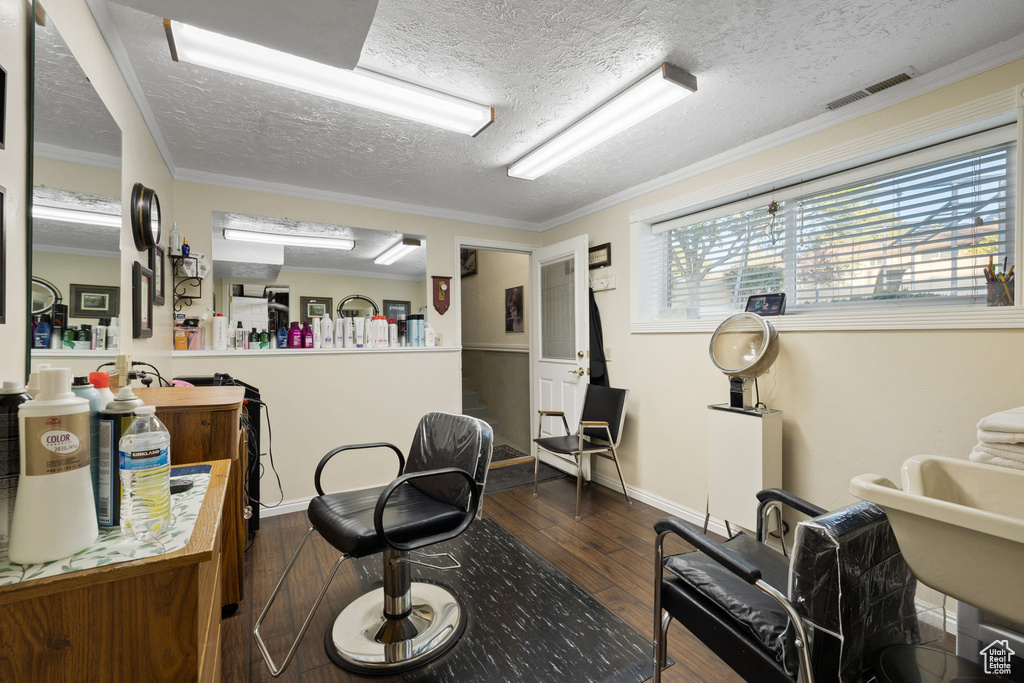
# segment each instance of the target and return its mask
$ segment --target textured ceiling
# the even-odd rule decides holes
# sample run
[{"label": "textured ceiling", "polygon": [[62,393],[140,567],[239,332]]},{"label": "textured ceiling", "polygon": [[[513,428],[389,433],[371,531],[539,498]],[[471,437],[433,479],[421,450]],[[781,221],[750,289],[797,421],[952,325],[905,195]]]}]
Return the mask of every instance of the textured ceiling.
[{"label": "textured ceiling", "polygon": [[[824,103],[913,66],[920,75],[1024,32],[1021,0],[776,0],[744,1],[597,0],[581,2],[543,0],[418,0],[380,0],[359,65],[496,107],[496,123],[475,139],[277,87],[170,60],[160,17],[115,4],[108,5],[176,167],[532,222],[545,221],[821,113]],[[697,75],[699,92],[533,182],[508,179],[504,167],[665,60]],[[323,31],[319,16],[298,16],[288,35]]]},{"label": "textured ceiling", "polygon": [[50,20],[44,27],[36,25],[35,36],[35,81],[34,128],[35,142],[71,149],[121,157],[121,131]]},{"label": "textured ceiling", "polygon": [[122,4],[142,11],[290,53],[342,68],[352,68],[357,64],[362,46],[374,16],[378,0],[305,0],[301,2],[282,2],[278,0],[247,0],[243,6],[232,3],[190,0],[117,0]]},{"label": "textured ceiling", "polygon": [[[118,254],[120,250],[119,244],[121,228],[90,225],[43,218],[33,218],[33,248],[45,251],[51,250],[66,251],[84,250],[91,252],[103,252],[114,255]],[[116,216],[121,215],[121,201],[115,198],[35,186],[33,193],[33,205],[77,210]]]},{"label": "textured ceiling", "polygon": [[[283,269],[296,268],[315,269],[342,273],[416,280],[426,280],[425,248],[417,249],[388,266],[375,265],[372,261],[404,237],[426,240],[420,235],[331,225],[318,223],[280,219],[214,211],[212,223],[215,236],[222,235],[225,227],[256,232],[285,233],[313,236],[348,238],[356,241],[353,250],[324,249],[307,247],[285,246]],[[238,243],[226,242],[225,248],[230,249],[230,245]]]}]

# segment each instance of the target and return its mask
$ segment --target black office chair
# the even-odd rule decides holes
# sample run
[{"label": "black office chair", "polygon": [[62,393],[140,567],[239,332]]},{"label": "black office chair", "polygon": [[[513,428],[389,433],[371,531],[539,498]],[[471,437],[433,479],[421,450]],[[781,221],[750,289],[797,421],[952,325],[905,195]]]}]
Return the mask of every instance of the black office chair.
[{"label": "black office chair", "polygon": [[[485,422],[469,416],[430,412],[420,420],[406,461],[398,447],[384,442],[343,446],[328,452],[316,467],[315,484],[319,496],[310,501],[308,512],[311,527],[300,542],[255,625],[253,635],[273,677],[278,677],[288,666],[342,562],[383,552],[383,587],[358,597],[339,614],[325,634],[325,647],[330,658],[341,667],[359,674],[392,674],[418,667],[448,651],[460,638],[465,627],[465,612],[454,593],[435,583],[411,582],[409,567],[410,563],[445,571],[460,567],[451,554],[418,554],[430,558],[447,557],[452,565],[434,565],[410,558],[410,553],[426,546],[455,538],[469,527],[477,513],[492,453],[492,431]],[[280,667],[276,666],[261,636],[260,627],[304,545],[314,530],[341,553]],[[387,486],[325,494],[321,486],[321,475],[328,461],[343,450],[389,448],[398,456],[400,476]]]},{"label": "black office chair", "polygon": [[[614,462],[627,504],[632,505],[622,474],[616,451],[621,439],[628,390],[604,387],[596,385],[587,385],[581,417],[576,432],[571,434],[563,411],[538,410],[538,437],[534,441],[538,447],[535,457],[534,497],[538,496],[539,449],[572,457],[577,467],[575,520],[579,522],[582,490],[584,456],[589,461],[592,454],[607,458]],[[544,417],[561,417],[566,436],[541,437]]]},{"label": "black office chair", "polygon": [[[672,619],[677,620],[745,680],[766,683],[867,680],[880,652],[890,646],[917,642],[920,637],[914,602],[916,582],[901,554],[884,512],[872,503],[862,503],[831,513],[779,489],[761,490],[756,541],[743,533],[720,544],[681,519],[667,518],[657,522],[654,628],[655,648],[655,683],[660,681],[667,654],[667,632]],[[780,536],[782,504],[814,518],[798,524],[790,558],[766,545],[768,518],[776,511]],[[698,550],[664,558],[663,544],[667,534],[677,534]]]}]

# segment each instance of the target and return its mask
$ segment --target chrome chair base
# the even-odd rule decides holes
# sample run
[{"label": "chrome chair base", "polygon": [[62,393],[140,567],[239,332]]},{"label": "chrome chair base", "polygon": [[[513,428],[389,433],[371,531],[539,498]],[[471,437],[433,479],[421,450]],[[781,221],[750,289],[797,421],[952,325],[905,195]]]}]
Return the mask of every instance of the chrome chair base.
[{"label": "chrome chair base", "polygon": [[348,605],[337,617],[325,633],[325,650],[335,664],[354,673],[375,675],[400,673],[423,665],[447,652],[462,637],[466,624],[466,612],[460,607],[457,597],[449,590],[437,584],[416,581],[411,584],[412,608],[406,615],[398,618],[389,618],[384,615],[385,594],[383,588],[366,593]]}]

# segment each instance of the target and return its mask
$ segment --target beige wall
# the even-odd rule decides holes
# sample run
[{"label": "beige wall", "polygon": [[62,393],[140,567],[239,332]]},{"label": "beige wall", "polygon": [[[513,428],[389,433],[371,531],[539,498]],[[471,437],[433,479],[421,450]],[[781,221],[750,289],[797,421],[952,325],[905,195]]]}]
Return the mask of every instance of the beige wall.
[{"label": "beige wall", "polygon": [[[288,270],[282,270],[274,284],[292,285],[294,320],[298,321],[300,297],[331,297],[333,308],[332,317],[336,315],[336,309],[342,299],[350,295],[361,294],[369,296],[384,313],[384,300],[410,301],[410,312],[415,313],[426,304],[424,282],[393,279]],[[215,290],[218,294],[217,312],[228,315],[227,297],[222,284],[226,281],[243,284],[271,284],[267,281],[236,278],[214,279]]]},{"label": "beige wall", "polygon": [[[497,421],[499,434],[525,448],[530,443],[528,330],[529,310],[524,311],[524,332],[505,332],[505,289],[517,286],[527,286],[529,279],[529,254],[479,249],[477,253],[477,274],[461,279],[462,309],[463,376],[469,378],[469,387],[479,393],[481,402],[487,406],[489,417]],[[501,347],[509,347],[504,351],[494,349]]]},{"label": "beige wall", "polygon": [[505,332],[505,290],[517,286],[527,286],[529,278],[529,258],[528,254],[485,250],[477,250],[477,275],[461,278],[462,304],[462,345],[469,346],[481,344],[522,347],[529,344],[528,327],[529,311],[524,311],[524,332]]},{"label": "beige wall", "polygon": [[[455,349],[444,351],[412,351],[404,353],[354,353],[248,357],[174,358],[174,372],[179,375],[206,375],[224,371],[259,388],[270,409],[274,463],[281,477],[285,501],[316,496],[312,475],[323,454],[340,445],[383,441],[393,443],[407,454],[416,425],[425,412],[435,410],[459,413],[461,398],[459,390],[459,352]],[[325,473],[324,490],[338,490],[386,483],[396,476],[397,462],[389,450],[342,453]],[[279,499],[269,457],[263,459],[266,470],[261,482],[263,501],[273,503]],[[264,428],[263,451],[269,447]]]},{"label": "beige wall", "polygon": [[4,324],[0,325],[0,380],[24,381],[28,340],[26,277],[27,263],[27,195],[29,182],[27,176],[27,64],[28,38],[31,27],[31,3],[21,0],[11,0],[0,3],[0,63],[7,73],[5,149],[0,149],[0,186],[6,189],[0,221],[4,226],[6,235],[3,256],[5,263],[5,307]]},{"label": "beige wall", "polygon": [[78,326],[82,324],[97,325],[97,318],[80,318],[70,317],[71,304],[70,287],[71,283],[80,284],[111,286],[120,286],[119,273],[119,259],[112,257],[84,256],[35,250],[33,254],[33,272],[48,280],[58,287],[69,307],[69,324]]},{"label": "beige wall", "polygon": [[122,184],[121,171],[113,169],[50,159],[34,155],[33,166],[33,184],[37,186],[116,198],[121,196]]},{"label": "beige wall", "polygon": [[[938,330],[867,332],[784,332],[781,337],[781,353],[772,373],[760,379],[761,395],[770,407],[784,411],[784,486],[826,508],[853,502],[848,490],[851,476],[872,471],[897,480],[901,462],[910,455],[926,453],[966,457],[975,440],[975,424],[982,415],[1024,403],[1024,358],[1021,354],[1024,330]],[[606,270],[617,277],[617,289],[598,293],[606,345],[614,351],[609,368],[612,384],[632,389],[621,458],[627,483],[695,510],[704,510],[706,492],[707,404],[727,399],[727,381],[708,359],[709,333],[630,334],[629,212],[850,141],[1015,86],[1024,75],[1024,59],[977,76],[608,209],[544,233],[545,245],[587,232],[591,243],[613,242],[616,263]],[[614,479],[614,472],[601,462],[600,471]]]}]

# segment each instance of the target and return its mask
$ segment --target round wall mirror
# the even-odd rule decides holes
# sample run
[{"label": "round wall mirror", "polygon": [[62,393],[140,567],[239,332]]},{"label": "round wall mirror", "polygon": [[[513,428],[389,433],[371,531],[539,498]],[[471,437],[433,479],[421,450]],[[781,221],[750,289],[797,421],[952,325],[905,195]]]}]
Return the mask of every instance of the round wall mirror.
[{"label": "round wall mirror", "polygon": [[376,303],[371,299],[364,295],[351,295],[342,299],[337,308],[338,315],[344,317],[362,317],[368,314],[375,315],[379,315],[379,309]]},{"label": "round wall mirror", "polygon": [[145,251],[159,244],[161,235],[161,216],[159,200],[155,192],[140,183],[136,183],[133,187],[131,199],[131,222],[133,239],[138,251]]},{"label": "round wall mirror", "polygon": [[51,312],[54,305],[62,302],[62,297],[57,287],[45,279],[38,277],[33,277],[31,284],[31,315],[39,315]]}]

